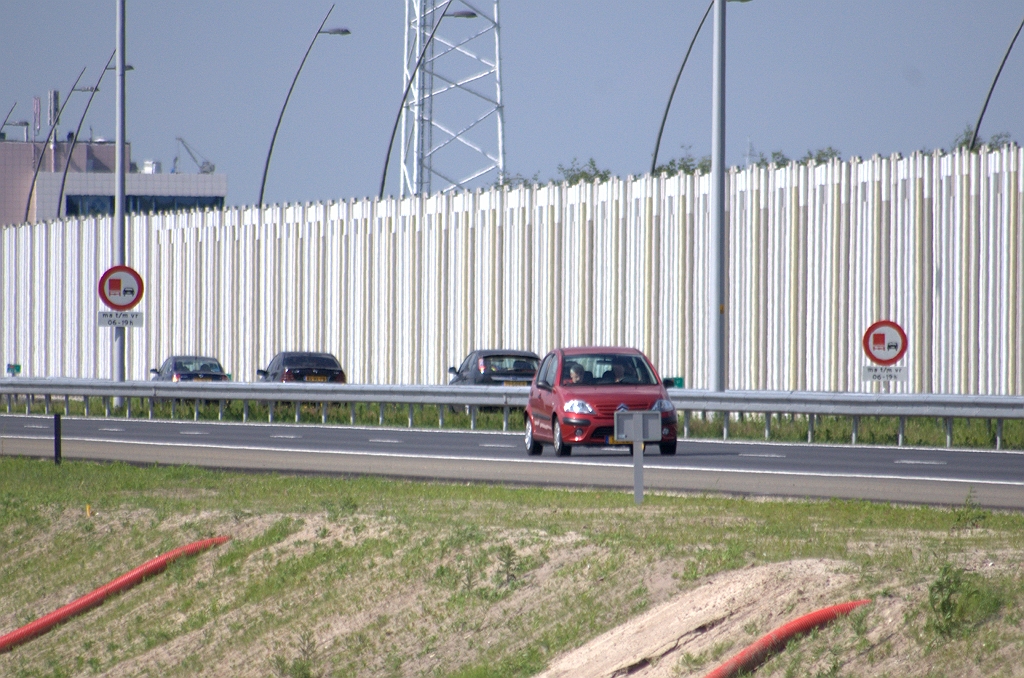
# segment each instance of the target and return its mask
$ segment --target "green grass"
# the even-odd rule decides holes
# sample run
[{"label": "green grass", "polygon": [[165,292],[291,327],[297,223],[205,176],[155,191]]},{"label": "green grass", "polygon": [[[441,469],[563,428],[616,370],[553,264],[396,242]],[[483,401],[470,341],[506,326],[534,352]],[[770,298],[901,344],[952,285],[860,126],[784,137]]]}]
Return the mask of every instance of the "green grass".
[{"label": "green grass", "polygon": [[[847,671],[848,662],[886,661],[887,643],[904,640],[891,654],[910,653],[903,675],[995,674],[1024,662],[1024,515],[983,510],[968,496],[962,505],[947,508],[905,507],[856,501],[754,501],[721,497],[648,494],[642,507],[633,506],[631,493],[406,482],[398,480],[226,473],[187,467],[154,467],[0,458],[0,633],[16,628],[160,553],[190,541],[220,534],[234,535],[233,541],[199,557],[177,561],[166,572],[1,658],[0,676],[43,676],[131,671],[140,675],[188,676],[202,674],[382,676],[397,675],[524,677],[534,675],[560,654],[717,573],[794,559],[832,559],[847,562],[857,582],[853,596],[900,602],[904,607],[882,640],[883,614],[870,607],[797,642],[757,675],[875,675]],[[738,638],[677,659],[681,665],[705,671],[793,614],[792,607],[742,629]],[[671,573],[671,588],[654,588],[648,572]],[[249,657],[247,666],[231,664],[239,656]]]}]

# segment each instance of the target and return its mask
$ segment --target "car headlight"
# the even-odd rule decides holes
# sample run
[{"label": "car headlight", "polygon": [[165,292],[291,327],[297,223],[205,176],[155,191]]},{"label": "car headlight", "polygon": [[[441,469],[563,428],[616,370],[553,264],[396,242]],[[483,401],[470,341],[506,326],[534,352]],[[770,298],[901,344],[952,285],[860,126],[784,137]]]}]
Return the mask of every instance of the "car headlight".
[{"label": "car headlight", "polygon": [[658,399],[652,406],[652,411],[669,412],[674,412],[676,409],[674,405],[671,401],[664,399]]},{"label": "car headlight", "polygon": [[567,402],[563,405],[563,409],[566,413],[583,414],[593,414],[594,412],[593,408],[585,401],[576,399]]}]

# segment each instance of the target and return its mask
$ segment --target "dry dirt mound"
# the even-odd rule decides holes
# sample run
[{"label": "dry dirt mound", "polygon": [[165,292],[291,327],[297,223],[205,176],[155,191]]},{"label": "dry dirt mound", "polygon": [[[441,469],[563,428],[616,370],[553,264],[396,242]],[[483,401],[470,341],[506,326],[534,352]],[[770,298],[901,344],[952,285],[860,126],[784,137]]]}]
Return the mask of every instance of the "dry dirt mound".
[{"label": "dry dirt mound", "polygon": [[[761,635],[795,618],[818,609],[845,601],[854,580],[843,562],[826,560],[800,560],[773,564],[722,573],[696,588],[655,607],[627,623],[609,631],[554,661],[538,678],[595,678],[629,676],[637,678],[663,678],[688,674],[679,665],[684,655],[698,656],[723,643],[735,641],[724,660]],[[703,669],[696,675],[703,675],[710,669]]]}]

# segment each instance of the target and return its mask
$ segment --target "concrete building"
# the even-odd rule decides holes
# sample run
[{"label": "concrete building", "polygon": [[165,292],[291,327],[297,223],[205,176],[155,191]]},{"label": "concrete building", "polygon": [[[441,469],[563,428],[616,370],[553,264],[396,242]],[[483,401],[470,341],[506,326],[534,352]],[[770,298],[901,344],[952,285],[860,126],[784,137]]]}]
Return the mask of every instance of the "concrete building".
[{"label": "concrete building", "polygon": [[[113,213],[115,185],[115,144],[112,140],[81,141],[73,145],[70,139],[51,143],[11,140],[0,137],[0,225],[28,222],[34,223],[65,217]],[[125,145],[130,169],[125,182],[126,212],[160,212],[193,208],[223,208],[227,189],[227,175],[211,173],[163,173],[160,162],[145,161],[140,169],[131,159],[130,143]],[[41,157],[41,162],[33,191],[33,175]]]}]

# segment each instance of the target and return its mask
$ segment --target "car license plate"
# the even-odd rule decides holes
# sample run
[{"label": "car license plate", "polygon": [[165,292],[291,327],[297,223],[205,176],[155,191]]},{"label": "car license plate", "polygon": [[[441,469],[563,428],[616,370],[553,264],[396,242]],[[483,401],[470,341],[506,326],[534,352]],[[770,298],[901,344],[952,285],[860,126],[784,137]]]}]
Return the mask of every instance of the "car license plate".
[{"label": "car license plate", "polygon": [[606,439],[608,445],[630,445],[631,443],[627,441],[618,440],[613,436],[608,436]]},{"label": "car license plate", "polygon": [[503,381],[504,386],[529,386],[529,382],[521,381]]},{"label": "car license plate", "polygon": [[198,377],[198,378],[193,379],[193,381],[200,382],[208,382],[213,381],[209,378]]},{"label": "car license plate", "polygon": [[304,381],[309,382],[326,382],[328,377],[320,375],[316,375],[314,376],[306,376]]}]

